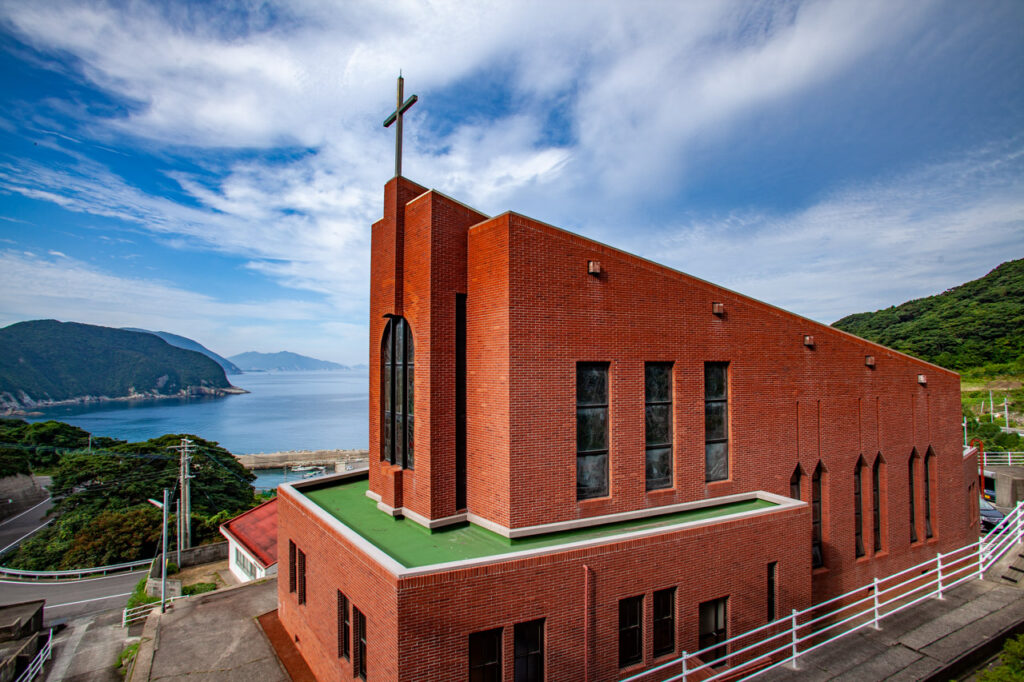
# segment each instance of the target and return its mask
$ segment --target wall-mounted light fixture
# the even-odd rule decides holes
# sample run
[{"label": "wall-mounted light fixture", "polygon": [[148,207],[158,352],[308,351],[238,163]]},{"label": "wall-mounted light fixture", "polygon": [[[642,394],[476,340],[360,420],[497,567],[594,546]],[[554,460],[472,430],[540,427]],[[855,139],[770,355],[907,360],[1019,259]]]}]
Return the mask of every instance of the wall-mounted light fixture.
[{"label": "wall-mounted light fixture", "polygon": [[809,348],[815,348],[815,340],[813,335],[804,335],[803,340],[804,345]]},{"label": "wall-mounted light fixture", "polygon": [[717,316],[720,317],[724,316],[725,310],[724,303],[718,302],[712,302],[712,313]]},{"label": "wall-mounted light fixture", "polygon": [[927,385],[927,378],[925,374],[918,374],[917,380],[919,384],[923,385]]},{"label": "wall-mounted light fixture", "polygon": [[865,358],[865,365],[870,368],[874,368],[876,365],[875,357],[872,355],[866,355]]},{"label": "wall-mounted light fixture", "polygon": [[599,277],[601,273],[601,265],[600,261],[594,260],[588,260],[588,274],[593,275],[591,276]]}]

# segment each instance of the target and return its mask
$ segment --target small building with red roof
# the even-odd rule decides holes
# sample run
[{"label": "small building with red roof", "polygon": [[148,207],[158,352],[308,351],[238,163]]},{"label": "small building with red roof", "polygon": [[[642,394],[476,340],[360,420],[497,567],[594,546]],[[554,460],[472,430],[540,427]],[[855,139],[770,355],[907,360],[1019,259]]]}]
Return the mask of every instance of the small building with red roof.
[{"label": "small building with red roof", "polygon": [[252,581],[277,574],[277,544],[278,522],[277,499],[276,497],[221,525],[220,532],[229,541],[229,566],[232,574],[242,582]]}]

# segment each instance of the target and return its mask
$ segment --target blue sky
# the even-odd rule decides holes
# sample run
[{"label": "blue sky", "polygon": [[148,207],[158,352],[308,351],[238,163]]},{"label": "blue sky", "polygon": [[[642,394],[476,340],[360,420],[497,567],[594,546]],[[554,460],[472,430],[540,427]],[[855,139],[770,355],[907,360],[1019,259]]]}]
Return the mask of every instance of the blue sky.
[{"label": "blue sky", "polygon": [[191,337],[220,353],[288,350],[349,364],[366,362],[370,225],[382,212],[382,187],[393,172],[393,133],[380,125],[394,105],[394,77],[403,69],[407,92],[421,99],[407,114],[403,174],[493,215],[510,209],[611,244],[825,323],[945,290],[1024,254],[1024,4],[1017,2],[727,2],[327,2],[193,3],[0,1],[0,325],[38,317],[164,330]]}]

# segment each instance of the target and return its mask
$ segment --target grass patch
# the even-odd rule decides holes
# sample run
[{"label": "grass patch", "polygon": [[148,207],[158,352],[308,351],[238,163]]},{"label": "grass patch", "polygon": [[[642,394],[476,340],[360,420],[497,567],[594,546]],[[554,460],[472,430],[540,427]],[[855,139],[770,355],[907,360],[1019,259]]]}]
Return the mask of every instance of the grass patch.
[{"label": "grass patch", "polygon": [[213,582],[201,582],[183,586],[183,594],[187,596],[192,596],[216,590],[218,586]]},{"label": "grass patch", "polygon": [[137,584],[130,595],[125,608],[132,608],[146,604],[155,603],[161,600],[157,597],[152,597],[146,594],[146,588],[147,578],[143,577]]},{"label": "grass patch", "polygon": [[116,667],[118,671],[122,676],[126,676],[137,653],[141,642],[136,642],[126,646],[120,653],[117,658],[117,663]]}]

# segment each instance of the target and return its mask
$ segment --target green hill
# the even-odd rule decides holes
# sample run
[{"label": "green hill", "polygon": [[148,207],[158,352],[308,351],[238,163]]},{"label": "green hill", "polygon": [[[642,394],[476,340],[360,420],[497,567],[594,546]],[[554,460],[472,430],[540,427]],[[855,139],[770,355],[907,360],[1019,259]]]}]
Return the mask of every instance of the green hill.
[{"label": "green hill", "polygon": [[119,398],[209,394],[218,395],[236,391],[227,380],[224,370],[213,360],[198,352],[174,347],[155,335],[69,322],[63,323],[53,320],[38,320],[13,324],[0,330],[0,408],[17,410],[63,401],[92,397]]},{"label": "green hill", "polygon": [[1003,263],[985,276],[936,295],[911,301],[879,311],[850,315],[834,323],[835,327],[922,359],[956,371],[979,370],[984,374],[1024,374],[1024,259]]}]

